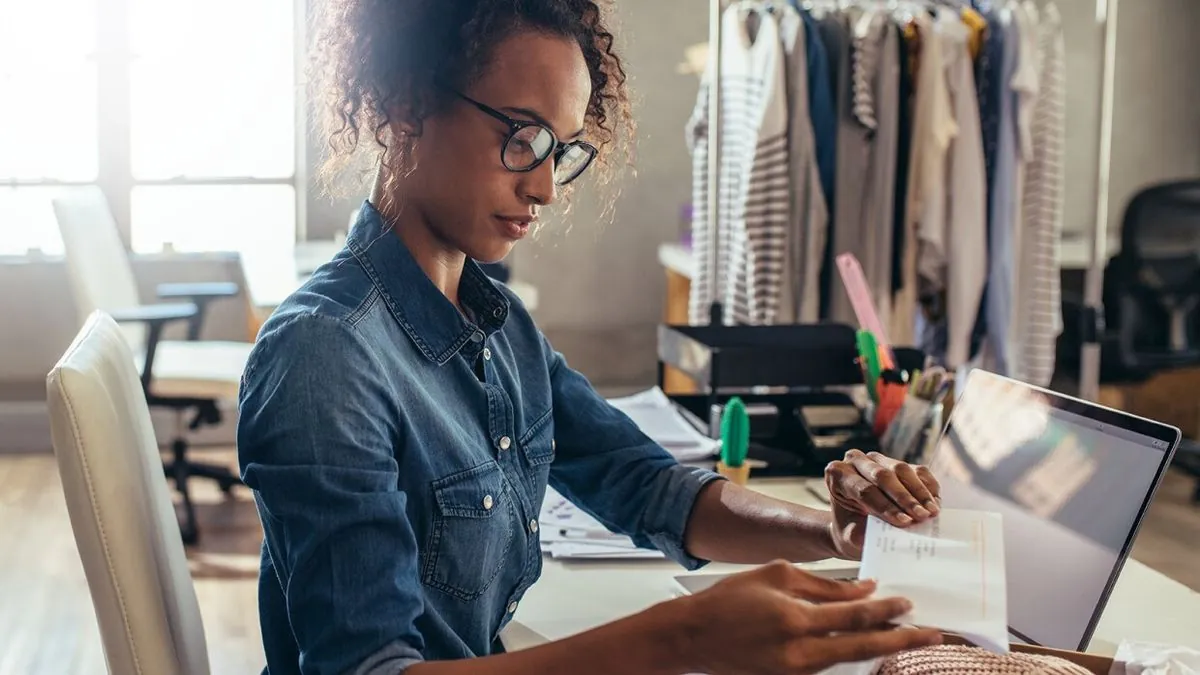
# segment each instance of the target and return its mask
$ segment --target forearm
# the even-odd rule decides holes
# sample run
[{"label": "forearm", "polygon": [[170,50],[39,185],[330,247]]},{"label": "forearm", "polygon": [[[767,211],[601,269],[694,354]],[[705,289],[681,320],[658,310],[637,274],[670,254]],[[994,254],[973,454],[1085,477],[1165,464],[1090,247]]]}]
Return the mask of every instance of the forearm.
[{"label": "forearm", "polygon": [[831,513],[771,498],[727,481],[717,481],[706,486],[698,496],[688,522],[685,545],[689,554],[702,559],[732,563],[759,564],[782,558],[794,562],[808,562],[841,556],[832,542]]},{"label": "forearm", "polygon": [[571,673],[575,675],[606,675],[619,672],[643,675],[677,675],[690,667],[688,656],[686,617],[678,600],[661,603],[639,613],[568,638],[531,648],[494,656],[454,661],[425,662],[412,666],[404,675],[525,675],[529,673]]}]

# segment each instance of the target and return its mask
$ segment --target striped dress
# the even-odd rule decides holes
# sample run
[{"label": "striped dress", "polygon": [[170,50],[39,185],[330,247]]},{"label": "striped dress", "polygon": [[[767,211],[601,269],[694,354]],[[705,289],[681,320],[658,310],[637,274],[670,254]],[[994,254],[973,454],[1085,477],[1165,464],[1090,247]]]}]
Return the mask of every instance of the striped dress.
[{"label": "striped dress", "polygon": [[778,23],[771,13],[757,11],[744,4],[734,4],[722,14],[721,85],[721,162],[718,179],[718,254],[715,267],[710,256],[714,240],[708,209],[708,157],[710,133],[708,110],[711,73],[705,73],[688,129],[693,161],[693,250],[697,265],[689,299],[689,323],[708,324],[710,304],[716,299],[723,304],[725,324],[773,324],[779,311],[790,223],[790,179],[787,126],[788,111],[784,59]]},{"label": "striped dress", "polygon": [[1013,376],[1036,385],[1047,386],[1052,378],[1055,366],[1057,336],[1062,332],[1060,241],[1064,216],[1065,167],[1064,162],[1066,98],[1065,49],[1062,20],[1056,5],[1048,3],[1040,12],[1034,2],[1025,2],[1024,9],[1038,24],[1037,58],[1039,87],[1029,127],[1033,156],[1025,163],[1021,209],[1022,229],[1020,262],[1021,273],[1015,320],[1018,369]]}]

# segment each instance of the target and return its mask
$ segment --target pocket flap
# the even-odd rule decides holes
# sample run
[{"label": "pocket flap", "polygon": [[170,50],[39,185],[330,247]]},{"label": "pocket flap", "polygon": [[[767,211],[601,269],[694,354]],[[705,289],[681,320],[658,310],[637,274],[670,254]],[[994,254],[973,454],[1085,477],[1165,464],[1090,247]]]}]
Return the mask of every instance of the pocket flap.
[{"label": "pocket flap", "polygon": [[497,463],[486,463],[435,481],[433,485],[436,501],[442,513],[448,516],[479,518],[489,518],[507,503],[506,483],[501,469]]}]

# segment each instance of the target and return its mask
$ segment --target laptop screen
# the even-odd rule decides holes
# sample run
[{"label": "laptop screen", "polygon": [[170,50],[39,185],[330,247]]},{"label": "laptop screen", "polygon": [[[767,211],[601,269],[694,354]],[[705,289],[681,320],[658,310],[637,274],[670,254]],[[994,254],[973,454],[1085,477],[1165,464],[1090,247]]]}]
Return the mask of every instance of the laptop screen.
[{"label": "laptop screen", "polygon": [[1139,524],[1178,441],[1178,430],[975,370],[953,409],[948,426],[927,464],[942,486],[943,505],[947,507],[1000,512],[1004,524],[1009,628],[1019,640],[1053,648],[1085,650],[1126,557]]}]

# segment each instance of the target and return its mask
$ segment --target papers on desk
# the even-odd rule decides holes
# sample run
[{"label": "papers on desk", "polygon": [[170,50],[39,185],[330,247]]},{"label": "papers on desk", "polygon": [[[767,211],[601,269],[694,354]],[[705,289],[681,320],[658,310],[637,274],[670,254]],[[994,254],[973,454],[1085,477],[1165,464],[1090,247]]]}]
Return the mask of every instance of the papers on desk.
[{"label": "papers on desk", "polygon": [[552,488],[548,487],[539,517],[539,533],[542,551],[560,559],[664,559],[660,551],[637,548],[629,537],[610,532],[597,520],[577,507]]},{"label": "papers on desk", "polygon": [[1001,515],[989,512],[943,509],[937,518],[905,529],[896,528],[874,517],[868,518],[860,577],[878,580],[877,597],[904,596],[912,601],[914,609],[899,622],[938,629],[960,635],[981,647],[997,653],[1007,653],[1009,649],[1007,620],[1005,561]]},{"label": "papers on desk", "polygon": [[655,388],[627,397],[610,399],[609,403],[629,416],[646,435],[669,451],[675,458],[682,462],[702,460],[714,457],[719,450],[720,442],[701,433],[683,415],[661,389]]}]

